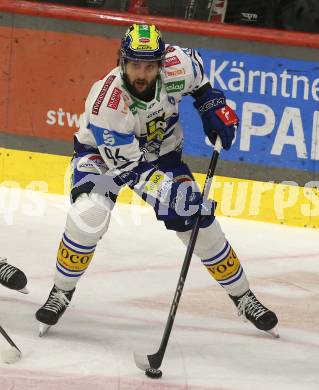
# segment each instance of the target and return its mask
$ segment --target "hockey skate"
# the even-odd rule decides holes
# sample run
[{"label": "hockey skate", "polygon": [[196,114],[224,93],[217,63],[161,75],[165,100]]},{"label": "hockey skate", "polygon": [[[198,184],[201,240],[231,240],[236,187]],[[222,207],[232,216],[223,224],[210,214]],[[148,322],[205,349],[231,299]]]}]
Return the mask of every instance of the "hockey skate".
[{"label": "hockey skate", "polygon": [[277,338],[279,337],[279,335],[275,328],[278,322],[276,314],[263,305],[261,303],[252,292],[250,289],[246,293],[238,297],[230,296],[237,308],[239,316],[244,316],[245,320],[249,320],[257,329],[264,331]]},{"label": "hockey skate", "polygon": [[0,284],[10,289],[26,294],[28,294],[28,291],[26,287],[27,281],[26,275],[22,271],[16,267],[7,263],[7,258],[0,258]]},{"label": "hockey skate", "polygon": [[39,336],[41,337],[47,333],[51,326],[55,325],[63,314],[68,306],[72,298],[75,288],[70,291],[65,291],[58,288],[54,285],[45,304],[36,312],[36,319],[40,322],[39,331]]}]

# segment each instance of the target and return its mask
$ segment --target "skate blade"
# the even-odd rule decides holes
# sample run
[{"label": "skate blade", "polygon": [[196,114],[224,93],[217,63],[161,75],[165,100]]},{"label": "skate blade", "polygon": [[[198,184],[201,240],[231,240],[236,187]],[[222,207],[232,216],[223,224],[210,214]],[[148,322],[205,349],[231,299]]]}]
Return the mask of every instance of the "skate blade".
[{"label": "skate blade", "polygon": [[29,290],[25,287],[23,289],[17,290],[19,292],[25,294],[29,294]]},{"label": "skate blade", "polygon": [[43,337],[46,333],[48,333],[49,330],[51,326],[43,323],[40,323],[39,328],[39,337]]},{"label": "skate blade", "polygon": [[277,330],[277,327],[274,327],[274,328],[268,331],[264,331],[273,337],[276,338],[280,338],[280,336]]}]

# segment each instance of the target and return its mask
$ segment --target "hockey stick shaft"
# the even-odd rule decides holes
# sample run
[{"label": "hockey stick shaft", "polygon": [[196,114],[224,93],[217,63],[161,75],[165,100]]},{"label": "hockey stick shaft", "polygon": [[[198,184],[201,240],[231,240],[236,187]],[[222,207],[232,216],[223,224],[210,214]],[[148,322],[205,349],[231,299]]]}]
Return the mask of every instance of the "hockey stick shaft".
[{"label": "hockey stick shaft", "polygon": [[[191,235],[180,274],[174,296],[161,342],[158,352],[152,355],[147,355],[147,359],[150,367],[156,369],[160,367],[165,353],[168,342],[181,296],[190,264],[197,238],[200,226],[201,217],[200,212],[197,216]],[[206,177],[202,193],[203,203],[208,198],[211,182],[214,175],[217,163],[221,148],[221,142],[219,137],[217,137],[213,153]],[[140,360],[136,354],[135,359],[138,366],[143,369],[147,368],[146,364],[143,364],[137,360]]]},{"label": "hockey stick shaft", "polygon": [[4,329],[0,326],[0,332],[2,335],[11,346],[15,348],[19,351],[21,352],[20,350],[9,336]]}]

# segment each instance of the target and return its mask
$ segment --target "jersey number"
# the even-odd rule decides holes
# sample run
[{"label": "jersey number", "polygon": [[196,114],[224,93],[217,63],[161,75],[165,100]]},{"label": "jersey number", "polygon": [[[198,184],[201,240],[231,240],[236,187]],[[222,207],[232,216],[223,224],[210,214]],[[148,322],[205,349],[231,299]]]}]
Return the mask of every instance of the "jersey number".
[{"label": "jersey number", "polygon": [[112,160],[114,164],[114,166],[117,166],[118,162],[127,162],[130,160],[119,154],[120,150],[121,149],[117,148],[113,152],[110,148],[104,147],[104,151],[108,159]]}]

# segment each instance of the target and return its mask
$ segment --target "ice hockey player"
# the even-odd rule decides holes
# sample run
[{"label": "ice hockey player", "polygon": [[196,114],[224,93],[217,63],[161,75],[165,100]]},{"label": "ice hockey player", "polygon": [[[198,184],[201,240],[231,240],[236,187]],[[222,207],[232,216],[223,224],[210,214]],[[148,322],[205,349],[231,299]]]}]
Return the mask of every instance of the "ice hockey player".
[{"label": "ice hockey player", "polygon": [[28,292],[26,287],[27,283],[27,278],[23,271],[12,265],[8,263],[6,258],[0,256],[0,284],[10,289],[19,291],[19,292],[27,294]]},{"label": "ice hockey player", "polygon": [[188,166],[182,161],[183,133],[179,121],[178,105],[184,95],[191,95],[194,99],[194,106],[202,120],[204,132],[214,145],[217,134],[222,142],[222,147],[227,150],[231,148],[238,122],[237,116],[227,104],[223,92],[213,88],[203,70],[203,63],[198,51],[165,44],[159,30],[153,25],[132,24],[121,41],[119,66],[93,85],[87,99],[81,125],[75,136],[75,155],[73,159],[73,186],[71,192],[72,204],[68,213],[64,233],[58,249],[54,285],[45,304],[35,313],[40,325],[40,335],[44,334],[49,327],[57,323],[72,299],[77,283],[91,262],[97,243],[107,231],[111,214],[119,189],[126,184],[145,200],[153,206],[156,218],[164,223],[167,229],[175,231],[179,238],[187,247],[196,213],[201,210],[201,223],[195,251],[210,274],[225,290],[237,307],[238,312],[259,329],[269,331],[274,329],[278,321],[275,314],[261,303],[252,292],[241,264],[214,215],[214,202],[202,205],[202,197]]}]

